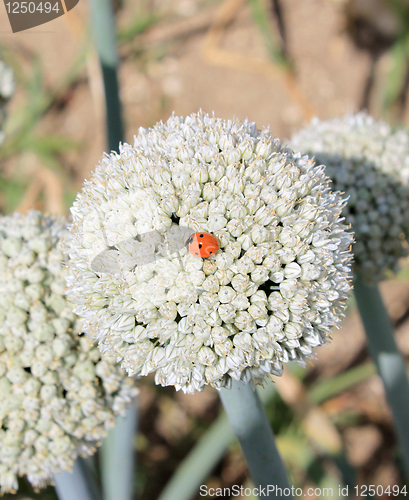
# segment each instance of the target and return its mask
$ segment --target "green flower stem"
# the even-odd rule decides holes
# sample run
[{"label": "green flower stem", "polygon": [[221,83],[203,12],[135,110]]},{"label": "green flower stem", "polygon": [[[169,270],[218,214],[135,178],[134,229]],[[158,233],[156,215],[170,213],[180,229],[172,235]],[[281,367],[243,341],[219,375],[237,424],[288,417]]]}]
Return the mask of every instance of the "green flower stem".
[{"label": "green flower stem", "polygon": [[123,139],[123,128],[121,106],[119,95],[119,87],[117,75],[117,70],[119,62],[116,41],[115,20],[111,0],[91,0],[91,16],[96,46],[102,70],[105,94],[106,112],[107,138],[108,147],[110,151],[118,151],[119,144]]},{"label": "green flower stem", "polygon": [[357,272],[354,282],[354,291],[357,303],[364,326],[368,342],[369,351],[377,367],[378,372],[383,382],[386,394],[393,416],[396,430],[403,454],[403,462],[407,477],[409,478],[409,386],[404,359],[399,351],[395,342],[393,328],[385,307],[378,287],[366,284],[361,276]]},{"label": "green flower stem", "polygon": [[[258,393],[249,386],[233,380],[231,389],[220,389],[220,398],[234,432],[239,441],[245,456],[253,482],[256,487],[265,488],[272,485],[283,490],[289,487],[289,483],[283,463],[276,446],[274,436]],[[285,497],[291,499],[290,495]]]},{"label": "green flower stem", "polygon": [[101,447],[101,454],[103,474],[101,478],[105,500],[129,500],[133,498],[134,460],[135,450],[133,437],[134,437],[137,425],[137,405],[134,403],[128,408],[125,417],[118,417],[114,428],[110,430]]},{"label": "green flower stem", "polygon": [[73,469],[71,473],[65,471],[54,474],[55,489],[59,500],[99,500],[100,496],[96,485],[93,480],[84,458],[78,457],[74,464]]}]

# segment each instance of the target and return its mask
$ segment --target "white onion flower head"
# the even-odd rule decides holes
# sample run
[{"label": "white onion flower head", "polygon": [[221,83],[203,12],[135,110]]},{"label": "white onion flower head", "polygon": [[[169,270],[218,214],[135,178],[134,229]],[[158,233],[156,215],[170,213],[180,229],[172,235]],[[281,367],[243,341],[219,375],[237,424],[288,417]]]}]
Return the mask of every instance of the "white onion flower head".
[{"label": "white onion flower head", "polygon": [[65,286],[64,254],[59,245],[61,237],[67,234],[66,225],[63,220],[44,216],[34,210],[26,215],[17,214],[0,217],[0,479],[1,493],[16,491],[18,487],[17,476],[25,475],[35,488],[44,487],[52,478],[54,473],[63,470],[70,470],[77,456],[91,454],[114,423],[116,415],[123,413],[127,405],[136,394],[134,380],[125,375],[113,357],[101,360],[101,354],[88,338],[79,336],[79,321],[63,294]]},{"label": "white onion flower head", "polygon": [[[293,359],[301,363],[327,338],[329,331],[339,320],[350,290],[350,248],[353,238],[340,217],[344,203],[339,194],[331,192],[323,170],[306,157],[283,148],[268,130],[258,131],[254,123],[222,120],[200,113],[183,118],[174,116],[148,130],[141,128],[132,145],[123,144],[119,152],[105,156],[73,204],[68,285],[68,296],[77,304],[76,311],[84,320],[84,330],[98,340],[100,349],[116,356],[128,374],[142,376],[156,371],[156,384],[171,385],[188,393],[202,390],[207,383],[216,388],[230,387],[232,379],[255,385],[262,382],[267,374],[281,375],[283,363]],[[214,235],[220,244],[220,251],[206,259],[193,255],[184,247],[179,253],[121,273],[99,273],[92,270],[91,264],[96,255],[120,241],[150,231],[164,233],[175,224]]]},{"label": "white onion flower head", "polygon": [[396,272],[399,268],[399,259],[409,255],[409,136],[405,130],[393,132],[390,126],[383,121],[376,121],[366,113],[361,112],[357,114],[324,121],[314,118],[309,125],[293,136],[290,142],[290,146],[315,157],[317,162],[326,165],[326,174],[332,179],[334,189],[345,192],[349,199],[343,211],[346,221],[352,225],[356,241],[353,248],[354,256],[354,265],[368,282],[377,282],[385,278],[388,272]]}]

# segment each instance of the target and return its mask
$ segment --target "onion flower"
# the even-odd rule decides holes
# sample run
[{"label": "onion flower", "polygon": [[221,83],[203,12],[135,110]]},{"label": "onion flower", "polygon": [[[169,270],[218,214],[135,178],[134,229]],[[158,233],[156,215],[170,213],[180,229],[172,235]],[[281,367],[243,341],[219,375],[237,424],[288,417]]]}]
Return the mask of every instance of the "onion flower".
[{"label": "onion flower", "polygon": [[[293,360],[302,364],[311,356],[315,347],[327,341],[331,328],[339,322],[350,292],[350,268],[352,235],[341,214],[346,202],[339,193],[332,192],[323,167],[314,165],[314,161],[285,147],[267,130],[258,131],[254,123],[219,119],[201,112],[184,118],[174,116],[150,129],[141,128],[132,145],[122,144],[119,152],[104,156],[73,205],[69,249],[67,293],[83,323],[83,330],[97,341],[102,352],[115,356],[129,375],[144,376],[155,372],[155,383],[189,393],[202,390],[207,383],[218,389],[230,386],[233,379],[255,386],[271,375],[281,375],[283,363]],[[92,266],[97,257],[111,249],[115,252],[124,241],[137,241],[146,234],[156,234],[163,238],[177,226],[211,234],[217,239],[219,250],[206,258],[193,254],[183,243],[179,250],[142,265],[132,264],[133,252],[129,252],[128,262],[119,271],[99,272]]]},{"label": "onion flower", "polygon": [[115,422],[116,415],[123,413],[136,392],[134,381],[123,372],[112,357],[102,358],[100,352],[82,332],[79,319],[64,296],[65,284],[64,256],[60,240],[67,235],[66,224],[62,219],[44,216],[34,210],[26,215],[16,214],[0,218],[0,470],[0,487],[2,493],[16,491],[18,487],[17,477],[24,475],[36,489],[53,480],[54,473],[71,469],[77,456],[92,454]]}]

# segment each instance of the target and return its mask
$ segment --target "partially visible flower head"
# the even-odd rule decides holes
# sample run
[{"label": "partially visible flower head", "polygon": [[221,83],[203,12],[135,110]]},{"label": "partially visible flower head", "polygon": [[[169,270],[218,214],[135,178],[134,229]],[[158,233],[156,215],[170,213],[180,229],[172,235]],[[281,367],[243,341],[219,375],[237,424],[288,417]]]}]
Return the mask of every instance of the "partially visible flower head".
[{"label": "partially visible flower head", "polygon": [[[233,378],[254,385],[262,382],[267,374],[281,375],[283,362],[294,360],[302,363],[314,347],[323,343],[331,328],[338,322],[350,289],[349,280],[352,234],[347,232],[340,215],[344,203],[339,194],[331,192],[323,170],[306,157],[283,148],[268,130],[258,131],[254,123],[222,120],[200,113],[183,118],[174,116],[150,129],[141,129],[132,146],[124,143],[119,152],[104,157],[73,205],[68,285],[68,295],[77,304],[76,311],[84,320],[84,330],[98,340],[101,351],[116,355],[128,373],[140,376],[156,371],[156,384],[170,385],[189,393],[202,390],[207,383],[217,388],[229,387]],[[126,239],[154,231],[164,234],[176,224],[216,236],[220,249],[204,260],[182,248],[179,253],[115,274],[93,272],[90,264],[98,254]]]},{"label": "partially visible flower head", "polygon": [[0,485],[2,493],[17,490],[17,475],[25,475],[35,488],[44,486],[57,471],[70,469],[78,454],[91,454],[114,423],[116,415],[122,413],[136,392],[134,381],[124,374],[112,358],[101,359],[100,351],[86,337],[79,337],[79,322],[63,294],[65,286],[62,248],[58,247],[61,237],[67,233],[63,220],[45,216],[33,211],[26,215],[16,214],[0,218],[0,457]]},{"label": "partially visible flower head", "polygon": [[350,199],[342,211],[347,221],[352,224],[356,240],[353,249],[356,269],[369,281],[376,282],[384,278],[387,271],[396,272],[399,268],[399,258],[409,255],[409,134],[405,131],[393,132],[388,124],[382,121],[376,121],[364,112],[325,121],[314,118],[309,125],[292,137],[289,146],[315,157],[317,162],[326,165],[326,174],[332,179],[334,189],[345,192]]},{"label": "partially visible flower head", "polygon": [[8,66],[0,59],[0,146],[4,141],[5,135],[3,129],[7,114],[5,109],[5,105],[14,93],[15,88],[15,84],[14,75],[12,69]]}]

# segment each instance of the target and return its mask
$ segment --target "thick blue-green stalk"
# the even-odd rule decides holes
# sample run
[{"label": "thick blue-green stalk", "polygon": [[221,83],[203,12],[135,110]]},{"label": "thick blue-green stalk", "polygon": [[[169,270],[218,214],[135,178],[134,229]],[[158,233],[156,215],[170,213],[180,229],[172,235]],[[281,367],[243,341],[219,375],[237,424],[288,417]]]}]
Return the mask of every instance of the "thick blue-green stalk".
[{"label": "thick blue-green stalk", "polygon": [[123,128],[117,71],[119,60],[116,41],[115,18],[110,0],[91,0],[91,18],[94,37],[102,71],[105,95],[106,111],[107,144],[110,151],[118,151],[119,142],[123,141]]},{"label": "thick blue-green stalk", "polygon": [[135,462],[134,457],[135,453],[134,438],[137,426],[137,407],[135,403],[128,408],[125,417],[118,417],[114,428],[108,432],[108,436],[105,439],[101,448],[102,474],[101,478],[104,496],[105,500],[127,500],[133,498],[133,486],[135,475]]},{"label": "thick blue-green stalk", "polygon": [[409,479],[409,386],[404,359],[398,349],[394,337],[393,328],[382,299],[379,289],[377,285],[368,285],[357,272],[354,281],[354,292],[367,337],[369,350],[384,385],[387,399],[392,412],[398,439],[401,447],[403,462],[407,477]]},{"label": "thick blue-green stalk", "polygon": [[240,443],[247,462],[251,478],[256,488],[262,488],[267,493],[269,487],[274,486],[275,490],[269,496],[274,498],[276,489],[286,490],[285,497],[291,499],[291,494],[287,495],[290,487],[286,471],[276,445],[274,435],[258,393],[249,386],[233,380],[231,389],[220,389],[220,398],[233,430]]},{"label": "thick blue-green stalk", "polygon": [[100,500],[100,495],[91,472],[88,467],[86,462],[83,458],[78,457],[74,464],[72,472],[70,473],[66,471],[54,474],[55,487],[59,500]]}]

